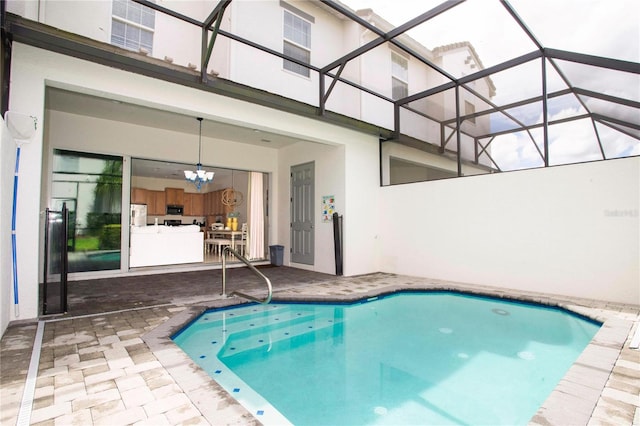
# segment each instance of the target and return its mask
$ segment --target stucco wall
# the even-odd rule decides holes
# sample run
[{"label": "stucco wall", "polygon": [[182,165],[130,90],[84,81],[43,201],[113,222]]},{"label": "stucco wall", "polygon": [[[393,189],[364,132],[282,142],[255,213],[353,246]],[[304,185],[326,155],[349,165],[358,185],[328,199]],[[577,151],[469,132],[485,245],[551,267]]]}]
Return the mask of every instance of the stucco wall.
[{"label": "stucco wall", "polygon": [[381,271],[457,281],[628,303],[640,304],[639,229],[640,158],[631,158],[516,172],[487,176],[479,176],[381,188],[380,222],[395,226],[380,226]]},{"label": "stucco wall", "polygon": [[377,227],[378,186],[379,178],[377,138],[351,131],[346,131],[346,134],[336,135],[336,141],[343,143],[332,147],[318,145],[296,144],[283,149],[279,152],[280,178],[277,187],[287,194],[280,197],[279,214],[276,218],[279,224],[278,243],[289,247],[290,198],[290,166],[315,161],[315,211],[314,219],[315,241],[315,262],[313,266],[290,263],[289,252],[285,250],[284,263],[297,267],[331,274],[335,274],[334,238],[332,222],[323,222],[321,217],[322,197],[328,195],[335,195],[335,205],[337,213],[343,216],[343,273],[347,276],[373,272],[377,271],[377,250],[375,238],[375,231]]},{"label": "stucco wall", "polygon": [[[34,261],[38,261],[40,252],[40,212],[47,179],[42,172],[44,142],[43,131],[45,127],[53,146],[64,148],[84,147],[91,152],[127,154],[155,159],[168,159],[181,162],[192,162],[194,153],[175,148],[175,141],[181,138],[183,134],[94,118],[88,118],[66,113],[52,113],[55,117],[44,123],[44,94],[46,85],[162,109],[168,111],[227,122],[246,123],[250,128],[281,133],[305,141],[301,149],[315,144],[337,146],[349,143],[353,140],[360,144],[366,141],[367,156],[377,155],[376,138],[314,120],[223,97],[49,52],[14,42],[10,107],[37,116],[40,126],[31,144],[23,149],[24,178],[20,183],[19,194],[25,194],[19,208],[18,228],[21,236],[18,242],[18,250],[21,296],[21,320],[37,316],[37,285],[39,280],[37,269],[32,267]],[[202,162],[209,165],[272,172],[272,182],[280,182],[274,156],[257,152],[255,146],[216,140],[216,152],[209,157],[204,149]],[[287,217],[288,208],[283,212],[280,208],[280,197],[288,197],[288,184],[282,188],[271,184],[270,239],[275,242],[281,217]],[[332,166],[341,162],[339,155],[327,157]],[[377,165],[372,165],[369,173],[377,173]],[[338,168],[335,175],[337,180],[343,172]],[[0,212],[5,217],[11,210]]]},{"label": "stucco wall", "polygon": [[[388,185],[391,183],[390,174],[390,158],[400,159],[417,164],[421,164],[429,167],[448,171],[457,175],[457,159],[433,154],[393,142],[385,142],[382,147],[382,179],[383,185]],[[462,164],[462,175],[467,176],[488,173],[487,170],[467,164]]]},{"label": "stucco wall", "polygon": [[[279,154],[280,171],[279,175],[280,179],[277,185],[281,191],[286,191],[287,196],[280,197],[279,215],[271,219],[277,221],[279,232],[275,243],[288,247],[284,254],[284,263],[303,269],[307,269],[327,273],[334,273],[333,238],[331,223],[323,223],[321,217],[321,204],[323,195],[336,195],[336,209],[341,211],[344,207],[344,148],[336,146],[332,147],[317,145],[294,144],[281,150]],[[313,226],[314,234],[314,265],[295,264],[291,263],[289,250],[290,246],[290,223],[291,219],[290,206],[290,167],[310,162],[314,162],[315,181],[314,186],[314,222]]]},{"label": "stucco wall", "polygon": [[[9,1],[7,11],[22,15],[28,18],[62,30],[81,35],[105,43],[110,43],[112,26],[112,1],[106,0],[96,1],[74,0],[40,2],[26,1]],[[200,69],[201,43],[201,31],[199,27],[184,22],[159,12],[155,12],[155,19],[152,56],[161,59],[167,56],[173,59],[173,63],[186,67],[190,63],[196,64]],[[163,1],[161,5],[169,8],[180,14],[202,20],[211,12],[216,2],[210,0],[197,2],[187,1]],[[216,57],[225,53],[226,46],[216,50]],[[221,68],[217,60],[210,63],[211,68]],[[223,40],[222,44],[228,43]]]},{"label": "stucco wall", "polygon": [[380,222],[377,212],[380,207],[380,189],[379,146],[376,138],[354,138],[348,141],[346,148],[345,159],[346,168],[345,173],[345,209],[340,213],[344,214],[344,231],[343,242],[344,264],[344,274],[348,276],[371,273],[379,270],[377,230],[381,227],[388,225],[384,222]]},{"label": "stucco wall", "polygon": [[[279,132],[308,141],[278,152],[276,165],[264,166],[265,157],[250,154],[253,148],[246,148],[246,155],[233,155],[223,149],[211,158],[202,158],[208,164],[271,172],[270,240],[288,246],[289,200],[289,166],[312,160],[316,161],[316,202],[323,195],[336,195],[338,211],[345,215],[345,275],[384,271],[533,290],[628,302],[638,300],[638,203],[640,159],[636,158],[391,187],[379,188],[378,149],[377,138],[325,123],[137,75],[14,43],[10,109],[37,116],[39,126],[32,143],[24,146],[21,159],[20,202],[18,208],[18,247],[21,319],[36,317],[38,273],[32,262],[39,260],[42,198],[43,133],[66,135],[57,147],[95,146],[96,133],[112,135],[109,143],[100,138],[100,153],[126,153],[152,158],[191,161],[193,154],[169,149],[179,134],[120,123],[116,127],[100,119],[81,119],[67,113],[66,121],[73,124],[73,130],[58,128],[63,121],[44,121],[44,92],[47,85],[128,101],[176,112],[228,122],[248,123],[251,128]],[[333,238],[328,224],[318,224],[322,229],[317,240],[322,256],[317,259],[316,271],[333,272],[333,251],[323,249]],[[4,188],[11,180],[12,148],[3,141],[1,169]],[[8,310],[12,321],[11,301],[4,299],[12,282],[2,273],[2,321]],[[10,251],[5,227],[0,235],[3,253]],[[1,223],[10,223],[11,209],[0,209]],[[6,204],[6,191],[2,191],[2,202]]]},{"label": "stucco wall", "polygon": [[[318,105],[318,74],[311,70],[309,78],[283,69],[283,59],[237,43],[232,46],[231,67],[231,79],[237,82],[269,91],[313,105]],[[231,2],[233,32],[247,39],[257,41],[264,46],[273,50],[283,52],[283,8],[272,2]],[[338,21],[309,2],[289,2],[292,6],[314,18],[316,23],[311,23],[311,63],[320,66],[336,56],[336,47],[340,46],[341,28]]]}]

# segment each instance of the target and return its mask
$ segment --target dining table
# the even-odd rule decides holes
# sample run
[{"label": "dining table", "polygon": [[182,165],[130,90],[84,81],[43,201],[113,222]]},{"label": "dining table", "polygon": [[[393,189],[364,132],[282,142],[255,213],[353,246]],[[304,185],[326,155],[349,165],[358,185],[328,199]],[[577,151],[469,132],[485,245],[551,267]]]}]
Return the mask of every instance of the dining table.
[{"label": "dining table", "polygon": [[231,248],[235,250],[235,246],[236,236],[242,238],[242,230],[220,229],[215,230],[207,230],[207,239],[219,237],[227,238],[230,237],[231,243]]}]

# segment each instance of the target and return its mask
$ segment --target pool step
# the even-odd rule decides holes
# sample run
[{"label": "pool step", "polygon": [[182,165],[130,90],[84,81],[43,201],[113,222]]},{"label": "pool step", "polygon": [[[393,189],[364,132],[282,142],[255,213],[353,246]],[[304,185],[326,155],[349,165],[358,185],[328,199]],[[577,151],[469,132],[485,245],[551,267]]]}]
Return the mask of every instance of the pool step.
[{"label": "pool step", "polygon": [[265,314],[261,315],[244,315],[241,317],[233,318],[232,320],[218,321],[215,326],[222,329],[223,334],[227,337],[223,338],[226,342],[232,335],[235,340],[246,336],[254,335],[266,328],[272,329],[276,329],[307,321],[314,318],[315,312],[305,312],[303,311],[289,312],[284,311],[275,315],[269,315]]},{"label": "pool step", "polygon": [[201,331],[218,327],[223,324],[227,331],[234,331],[246,329],[248,324],[255,323],[262,325],[271,320],[288,320],[300,316],[317,315],[316,310],[303,307],[291,310],[287,305],[269,305],[267,308],[255,305],[253,311],[249,312],[246,307],[244,311],[239,309],[226,312],[213,311],[203,315],[199,320],[190,327],[192,330]]},{"label": "pool step", "polygon": [[223,323],[226,329],[240,329],[250,322],[263,322],[276,312],[277,306],[274,306],[272,310],[266,311],[256,308],[255,312],[248,313],[236,312],[226,312],[223,314],[219,312],[213,312],[206,314],[191,326],[193,330],[200,331],[218,327],[220,327]]},{"label": "pool step", "polygon": [[287,320],[283,319],[259,326],[249,324],[249,329],[230,334],[225,344],[218,354],[219,359],[240,354],[244,352],[261,348],[268,349],[276,343],[288,340],[297,339],[297,343],[300,344],[300,338],[304,336],[310,336],[314,333],[330,333],[333,328],[337,326],[341,326],[342,318],[337,318],[326,316],[317,316],[312,314],[310,315],[293,317]]}]

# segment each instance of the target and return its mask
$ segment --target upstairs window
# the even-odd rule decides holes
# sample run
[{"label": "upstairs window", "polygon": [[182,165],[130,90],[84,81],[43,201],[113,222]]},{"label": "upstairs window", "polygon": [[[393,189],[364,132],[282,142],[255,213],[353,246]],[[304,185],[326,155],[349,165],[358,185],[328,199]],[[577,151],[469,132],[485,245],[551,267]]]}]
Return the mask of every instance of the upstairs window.
[{"label": "upstairs window", "polygon": [[[475,114],[475,106],[474,104],[470,102],[465,100],[465,115],[471,115]],[[467,119],[468,122],[475,124],[476,121],[475,116]]]},{"label": "upstairs window", "polygon": [[[284,28],[283,53],[288,56],[295,58],[305,63],[310,64],[311,30],[311,23],[284,9]],[[306,67],[285,59],[283,62],[283,68],[287,70],[301,75],[306,77],[310,77],[310,70]]]},{"label": "upstairs window", "polygon": [[392,64],[392,99],[397,100],[408,96],[408,60],[401,56],[393,53],[391,54]]},{"label": "upstairs window", "polygon": [[133,51],[143,51],[151,55],[153,46],[153,37],[155,22],[155,11],[130,0],[113,0],[111,39],[111,44]]}]

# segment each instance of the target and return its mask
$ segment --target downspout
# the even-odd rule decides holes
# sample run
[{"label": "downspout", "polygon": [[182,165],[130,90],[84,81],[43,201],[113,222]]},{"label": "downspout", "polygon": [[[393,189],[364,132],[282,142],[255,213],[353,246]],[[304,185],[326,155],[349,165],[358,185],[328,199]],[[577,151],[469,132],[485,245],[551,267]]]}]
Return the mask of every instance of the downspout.
[{"label": "downspout", "polygon": [[5,1],[0,1],[0,41],[2,45],[0,49],[2,57],[0,59],[0,65],[2,68],[0,72],[2,76],[0,83],[0,113],[4,118],[4,115],[9,108],[9,94],[10,82],[12,47],[12,42],[5,28],[6,10],[6,5]]}]

